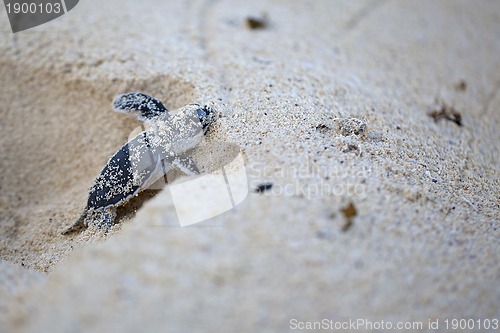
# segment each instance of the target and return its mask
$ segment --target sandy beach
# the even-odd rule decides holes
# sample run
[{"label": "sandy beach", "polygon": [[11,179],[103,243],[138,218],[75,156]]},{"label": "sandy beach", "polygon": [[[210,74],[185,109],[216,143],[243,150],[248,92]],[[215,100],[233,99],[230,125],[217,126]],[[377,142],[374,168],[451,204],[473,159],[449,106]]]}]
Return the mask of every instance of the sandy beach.
[{"label": "sandy beach", "polygon": [[[423,323],[406,330],[412,332],[446,332],[445,319],[475,319],[474,333],[485,320],[500,320],[500,182],[498,178],[500,147],[500,3],[496,1],[209,1],[82,1],[64,16],[29,30],[12,33],[4,6],[0,11],[0,106],[2,134],[0,140],[0,332],[68,332],[134,331],[209,332],[305,332],[313,322],[341,323],[359,319],[379,323]],[[93,227],[66,236],[60,233],[78,217],[86,204],[89,187],[109,158],[124,145],[141,122],[112,110],[114,96],[137,90],[158,98],[171,111],[195,102],[213,107],[219,116],[196,153],[200,163],[215,154],[206,147],[224,143],[240,149],[249,192],[240,204],[213,218],[183,228],[179,224],[175,191],[149,189],[119,208],[116,223],[107,233]],[[200,209],[204,199],[192,199],[192,210]],[[354,332],[384,331],[361,325]],[[439,328],[428,327],[438,319]]]}]

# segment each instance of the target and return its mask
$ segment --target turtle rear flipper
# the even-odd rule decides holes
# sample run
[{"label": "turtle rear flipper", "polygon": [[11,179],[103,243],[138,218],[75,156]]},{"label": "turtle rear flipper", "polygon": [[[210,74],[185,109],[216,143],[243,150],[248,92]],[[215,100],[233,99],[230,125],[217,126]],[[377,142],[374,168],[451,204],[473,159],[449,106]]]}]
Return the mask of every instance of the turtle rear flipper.
[{"label": "turtle rear flipper", "polygon": [[134,114],[141,121],[148,122],[160,116],[168,114],[167,108],[157,99],[145,94],[138,92],[132,92],[116,96],[113,105],[113,109],[117,112],[129,114]]},{"label": "turtle rear flipper", "polygon": [[109,206],[108,207],[104,207],[96,209],[91,210],[89,214],[90,215],[89,224],[93,224],[99,229],[103,229],[106,233],[110,230],[114,223],[116,216],[116,206]]},{"label": "turtle rear flipper", "polygon": [[80,230],[86,228],[86,224],[85,220],[87,215],[88,209],[89,208],[85,208],[77,220],[73,222],[70,226],[66,227],[67,228],[60,233],[64,235],[79,231]]},{"label": "turtle rear flipper", "polygon": [[105,233],[111,228],[114,222],[116,215],[116,208],[112,206],[95,209],[84,208],[84,210],[76,221],[60,233],[66,235],[71,233],[80,231],[83,229],[87,228],[89,223],[94,223],[100,229],[104,229]]}]

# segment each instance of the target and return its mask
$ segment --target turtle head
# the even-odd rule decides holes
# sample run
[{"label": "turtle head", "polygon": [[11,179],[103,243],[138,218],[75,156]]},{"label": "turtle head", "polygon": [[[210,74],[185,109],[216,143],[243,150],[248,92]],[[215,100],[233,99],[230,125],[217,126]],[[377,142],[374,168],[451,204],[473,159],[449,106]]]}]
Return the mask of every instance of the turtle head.
[{"label": "turtle head", "polygon": [[215,110],[211,107],[205,105],[193,104],[197,107],[196,112],[198,118],[202,126],[203,132],[207,131],[210,125],[211,125],[215,122],[217,118],[217,114]]}]

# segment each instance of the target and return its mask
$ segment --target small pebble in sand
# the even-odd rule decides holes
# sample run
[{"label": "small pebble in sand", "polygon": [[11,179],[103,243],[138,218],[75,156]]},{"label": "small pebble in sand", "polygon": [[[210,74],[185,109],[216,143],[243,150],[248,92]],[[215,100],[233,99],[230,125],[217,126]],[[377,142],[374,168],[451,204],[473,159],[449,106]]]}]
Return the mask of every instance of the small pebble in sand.
[{"label": "small pebble in sand", "polygon": [[353,203],[351,201],[348,206],[344,208],[341,209],[342,212],[346,220],[346,222],[342,227],[342,231],[345,232],[347,231],[352,227],[353,223],[353,218],[357,215],[357,211]]},{"label": "small pebble in sand", "polygon": [[459,91],[462,91],[463,92],[467,90],[467,83],[463,80],[460,81],[460,82],[455,85],[455,89]]},{"label": "small pebble in sand", "polygon": [[349,118],[345,119],[339,119],[339,128],[344,136],[355,135],[361,135],[365,133],[367,128],[367,127],[366,123],[359,119],[355,118]]},{"label": "small pebble in sand", "polygon": [[256,193],[262,193],[266,191],[271,189],[273,187],[273,183],[267,182],[269,183],[265,183],[258,185],[256,189],[255,190]]},{"label": "small pebble in sand", "polygon": [[201,140],[203,135],[216,120],[216,113],[211,107],[194,104],[188,105],[171,114],[160,101],[148,95],[133,92],[117,96],[112,106],[116,112],[130,114],[153,127],[151,129],[143,131],[127,143],[111,157],[95,180],[89,191],[88,201],[86,206],[78,219],[62,233],[66,234],[87,227],[91,222],[100,228],[107,230],[113,225],[116,214],[116,208],[129,200],[161,178],[174,166],[187,174],[195,174],[199,172],[189,153]]},{"label": "small pebble in sand", "polygon": [[443,119],[448,120],[454,122],[459,126],[463,126],[462,121],[462,117],[460,113],[453,107],[450,106],[443,102],[441,102],[435,109],[428,113],[429,116],[434,119],[436,123],[439,119]]},{"label": "small pebble in sand", "polygon": [[316,130],[321,133],[324,134],[326,134],[329,130],[330,132],[331,128],[324,124],[319,124],[316,126]]},{"label": "small pebble in sand", "polygon": [[259,29],[263,29],[267,28],[269,23],[268,22],[267,14],[265,14],[260,17],[254,17],[250,16],[246,18],[246,24],[250,29],[254,30]]}]

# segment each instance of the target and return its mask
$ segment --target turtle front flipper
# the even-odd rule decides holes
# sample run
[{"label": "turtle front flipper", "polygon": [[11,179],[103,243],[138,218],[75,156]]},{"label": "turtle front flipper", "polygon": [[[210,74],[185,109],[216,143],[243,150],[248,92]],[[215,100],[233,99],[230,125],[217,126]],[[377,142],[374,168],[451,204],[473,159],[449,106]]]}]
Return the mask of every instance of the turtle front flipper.
[{"label": "turtle front flipper", "polygon": [[140,92],[132,92],[116,96],[113,105],[113,109],[117,112],[129,114],[134,114],[139,120],[147,123],[152,121],[156,118],[168,114],[168,110],[159,100]]}]

